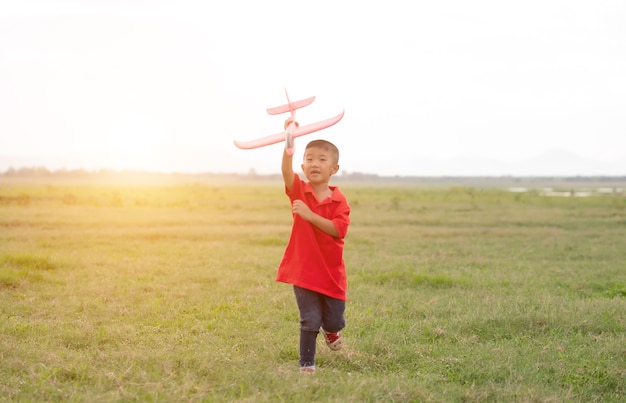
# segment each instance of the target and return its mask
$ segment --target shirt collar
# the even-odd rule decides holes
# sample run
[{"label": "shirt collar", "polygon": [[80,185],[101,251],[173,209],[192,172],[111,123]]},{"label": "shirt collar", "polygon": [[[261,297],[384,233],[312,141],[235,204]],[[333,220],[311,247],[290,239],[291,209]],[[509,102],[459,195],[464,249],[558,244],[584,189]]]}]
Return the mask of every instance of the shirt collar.
[{"label": "shirt collar", "polygon": [[[337,186],[329,186],[329,188],[332,192],[329,198],[327,198],[320,202],[324,202],[325,200],[336,201],[340,201],[341,199],[339,195],[335,190],[337,189]],[[305,193],[310,193],[314,195],[315,197],[315,193],[313,188],[309,181],[305,182],[305,190],[304,188]]]}]

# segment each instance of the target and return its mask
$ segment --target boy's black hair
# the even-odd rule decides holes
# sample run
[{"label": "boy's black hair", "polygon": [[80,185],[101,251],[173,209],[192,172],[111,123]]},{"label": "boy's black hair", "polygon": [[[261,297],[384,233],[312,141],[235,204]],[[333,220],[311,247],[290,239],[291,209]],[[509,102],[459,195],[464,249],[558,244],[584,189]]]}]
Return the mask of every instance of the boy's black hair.
[{"label": "boy's black hair", "polygon": [[305,148],[305,151],[310,148],[314,147],[323,149],[327,151],[329,151],[334,155],[335,159],[335,163],[339,163],[339,151],[337,147],[332,143],[326,140],[313,140],[308,143]]}]

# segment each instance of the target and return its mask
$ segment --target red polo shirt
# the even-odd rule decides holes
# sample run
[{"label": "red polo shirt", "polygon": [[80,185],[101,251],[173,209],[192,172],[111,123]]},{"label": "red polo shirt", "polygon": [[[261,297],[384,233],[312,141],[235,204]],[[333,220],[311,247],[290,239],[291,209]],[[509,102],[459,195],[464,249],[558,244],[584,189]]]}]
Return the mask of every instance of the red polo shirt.
[{"label": "red polo shirt", "polygon": [[286,192],[291,202],[297,199],[303,200],[313,212],[332,221],[339,234],[337,238],[330,236],[295,213],[290,239],[278,269],[276,281],[292,284],[303,288],[318,292],[336,299],[347,300],[347,284],[346,273],[343,255],[344,238],[347,232],[350,221],[350,207],[344,194],[335,186],[329,186],[332,191],[331,196],[319,202],[311,185],[295,174],[295,179],[291,192]]}]

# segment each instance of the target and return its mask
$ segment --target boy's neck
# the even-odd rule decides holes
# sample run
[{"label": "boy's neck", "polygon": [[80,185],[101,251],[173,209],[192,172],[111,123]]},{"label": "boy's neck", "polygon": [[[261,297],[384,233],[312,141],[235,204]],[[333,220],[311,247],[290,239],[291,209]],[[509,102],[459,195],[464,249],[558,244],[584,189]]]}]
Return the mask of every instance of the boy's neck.
[{"label": "boy's neck", "polygon": [[320,183],[316,184],[310,183],[310,184],[314,191],[318,199],[321,200],[331,195],[332,194],[332,190],[330,189],[329,182],[323,182],[325,183]]},{"label": "boy's neck", "polygon": [[317,192],[318,191],[323,191],[329,189],[329,182],[318,183],[316,184],[309,182],[309,183],[313,189]]}]

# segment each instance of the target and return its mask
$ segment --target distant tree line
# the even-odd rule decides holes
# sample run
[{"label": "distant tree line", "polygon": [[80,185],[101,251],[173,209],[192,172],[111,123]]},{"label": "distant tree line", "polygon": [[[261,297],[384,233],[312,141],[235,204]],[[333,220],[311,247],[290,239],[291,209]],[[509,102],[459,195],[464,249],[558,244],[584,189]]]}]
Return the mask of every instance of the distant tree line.
[{"label": "distant tree line", "polygon": [[[341,182],[397,183],[448,184],[474,184],[478,183],[487,184],[512,183],[521,185],[539,182],[546,184],[553,182],[566,183],[604,183],[613,185],[619,183],[626,184],[626,175],[620,176],[569,176],[541,177],[537,176],[519,177],[507,175],[503,176],[482,176],[478,177],[448,176],[382,176],[375,174],[343,171],[332,179]],[[197,174],[187,173],[160,173],[149,171],[101,169],[97,170],[75,169],[62,169],[51,170],[45,167],[24,167],[18,168],[10,167],[5,172],[0,173],[0,177],[11,178],[80,178],[85,179],[94,178],[130,177],[154,177],[173,176],[182,178],[187,177],[192,178],[196,177],[211,178],[233,178],[241,180],[251,180],[255,181],[268,180],[280,180],[280,174],[259,174],[253,168],[247,173],[201,173]]]},{"label": "distant tree line", "polygon": [[82,177],[95,174],[112,173],[115,171],[108,171],[104,170],[96,171],[89,171],[82,169],[74,169],[70,170],[64,169],[60,169],[52,171],[44,167],[24,167],[16,169],[17,168],[9,167],[2,175],[6,177]]}]

